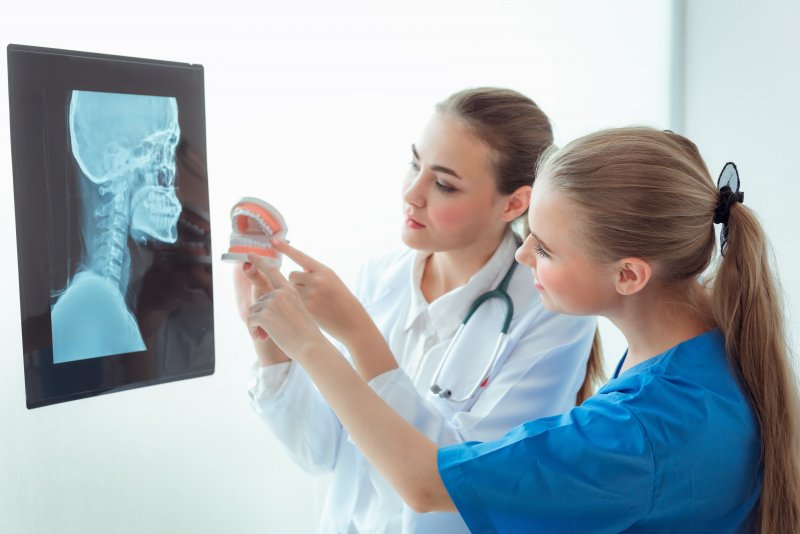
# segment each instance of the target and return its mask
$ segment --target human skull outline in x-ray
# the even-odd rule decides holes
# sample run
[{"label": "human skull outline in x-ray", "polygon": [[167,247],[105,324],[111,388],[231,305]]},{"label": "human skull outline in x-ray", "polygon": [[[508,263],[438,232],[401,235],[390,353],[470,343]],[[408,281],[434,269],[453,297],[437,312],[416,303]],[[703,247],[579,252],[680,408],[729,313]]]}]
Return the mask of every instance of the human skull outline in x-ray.
[{"label": "human skull outline in x-ray", "polygon": [[81,91],[75,90],[70,97],[69,128],[72,153],[79,169],[78,178],[82,213],[80,227],[82,247],[77,273],[69,280],[52,309],[53,351],[55,363],[146,350],[135,319],[126,302],[131,260],[127,242],[128,235],[141,244],[150,240],[175,244],[181,205],[175,193],[175,154],[180,135],[177,100],[172,97]]}]

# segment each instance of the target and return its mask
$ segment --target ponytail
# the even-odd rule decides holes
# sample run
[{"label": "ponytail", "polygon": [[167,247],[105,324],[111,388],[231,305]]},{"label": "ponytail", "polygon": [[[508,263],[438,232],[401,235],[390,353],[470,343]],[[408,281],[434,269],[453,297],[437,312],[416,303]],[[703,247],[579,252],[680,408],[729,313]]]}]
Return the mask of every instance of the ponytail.
[{"label": "ponytail", "polygon": [[599,329],[596,329],[594,335],[586,370],[584,381],[576,397],[576,404],[580,405],[587,399],[593,395],[598,387],[605,382],[605,375],[603,368],[602,347]]},{"label": "ponytail", "polygon": [[761,225],[750,209],[740,203],[731,207],[726,229],[728,236],[723,255],[712,282],[711,313],[724,335],[728,357],[750,398],[760,427],[762,442],[762,457],[764,477],[760,504],[762,533],[800,532],[800,415],[797,386],[790,362],[790,355],[784,328],[780,293],[770,267],[768,246]]}]

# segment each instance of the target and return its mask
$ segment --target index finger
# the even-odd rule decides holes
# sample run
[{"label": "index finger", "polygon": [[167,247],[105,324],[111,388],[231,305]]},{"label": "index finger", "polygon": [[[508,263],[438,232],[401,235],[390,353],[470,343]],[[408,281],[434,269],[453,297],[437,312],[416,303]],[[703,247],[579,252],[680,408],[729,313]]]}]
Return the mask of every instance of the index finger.
[{"label": "index finger", "polygon": [[285,242],[274,238],[271,243],[274,248],[288,257],[305,270],[310,272],[316,270],[318,270],[321,265],[318,261]]},{"label": "index finger", "polygon": [[[256,268],[247,268],[245,262],[239,272],[244,276],[257,291],[269,291],[273,289],[269,284],[268,280],[264,274]],[[252,266],[252,262],[250,262]]]},{"label": "index finger", "polygon": [[261,274],[265,275],[267,279],[274,289],[277,289],[283,287],[289,287],[290,283],[283,277],[278,268],[272,260],[256,254],[248,253],[247,255],[247,259]]}]

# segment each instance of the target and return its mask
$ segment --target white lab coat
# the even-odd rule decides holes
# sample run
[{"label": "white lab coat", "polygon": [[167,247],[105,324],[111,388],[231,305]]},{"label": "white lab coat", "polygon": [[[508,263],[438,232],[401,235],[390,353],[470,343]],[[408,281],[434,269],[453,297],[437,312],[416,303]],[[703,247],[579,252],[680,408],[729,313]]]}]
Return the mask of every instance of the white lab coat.
[{"label": "white lab coat", "polygon": [[[429,393],[432,377],[456,329],[472,299],[463,306],[444,337],[427,350],[410,377],[406,370],[414,359],[398,357],[399,368],[374,378],[369,385],[395,410],[440,446],[467,441],[486,441],[500,438],[510,429],[526,421],[570,410],[582,383],[596,323],[596,319],[552,314],[543,308],[529,268],[518,265],[508,289],[514,303],[514,316],[500,358],[499,368],[473,399],[458,404]],[[319,532],[420,533],[470,532],[457,513],[418,514],[405,506],[385,479],[367,463],[302,368],[292,363],[254,369],[250,392],[253,407],[286,448],[296,463],[310,473],[333,472]],[[391,346],[400,326],[408,320],[412,299],[411,274],[417,253],[408,250],[366,263],[355,293]],[[491,341],[479,350],[454,352],[442,373],[440,383],[453,388],[468,379],[474,385],[474,377],[488,361],[506,311],[497,301],[490,301],[469,321],[471,336],[487,336]],[[497,286],[513,260],[514,240],[509,234],[490,261],[501,262],[502,268],[489,281],[489,287],[465,287],[476,296]]]}]

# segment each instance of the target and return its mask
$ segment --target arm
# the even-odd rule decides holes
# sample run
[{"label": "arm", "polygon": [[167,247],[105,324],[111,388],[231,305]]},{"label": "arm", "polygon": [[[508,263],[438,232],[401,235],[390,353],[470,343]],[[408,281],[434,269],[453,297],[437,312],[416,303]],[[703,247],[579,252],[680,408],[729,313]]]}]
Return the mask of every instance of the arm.
[{"label": "arm", "polygon": [[512,428],[529,420],[565,412],[574,407],[577,392],[583,380],[595,323],[594,319],[553,314],[540,308],[526,312],[512,330],[511,346],[506,349],[507,357],[501,359],[498,370],[493,374],[488,384],[473,403],[468,401],[459,406],[452,403],[420,395],[409,377],[401,370],[394,370],[373,380],[370,385],[384,400],[417,428],[441,446],[468,441],[486,441],[498,439]]},{"label": "arm", "polygon": [[440,478],[437,465],[437,446],[397,414],[377,396],[323,336],[303,305],[300,296],[282,276],[278,270],[257,258],[252,258],[253,263],[268,276],[275,290],[252,306],[248,324],[251,328],[262,327],[282,350],[304,368],[363,454],[390,482],[406,502],[417,511],[455,511],[454,506]]},{"label": "arm", "polygon": [[438,447],[407,422],[377,396],[328,342],[326,346],[309,346],[303,351],[297,353],[297,357],[363,454],[390,482],[409,506],[417,512],[438,511],[456,511],[438,473],[437,460]]},{"label": "arm", "polygon": [[[296,367],[265,333],[262,329],[255,328],[250,331],[258,361],[253,368],[248,392],[253,409],[281,443],[298,466],[313,474],[328,472],[335,466],[342,429],[338,420],[304,372]],[[255,298],[262,296],[272,288],[267,279],[249,264],[245,264],[234,272],[234,286],[240,315],[246,323],[250,307]]]}]

